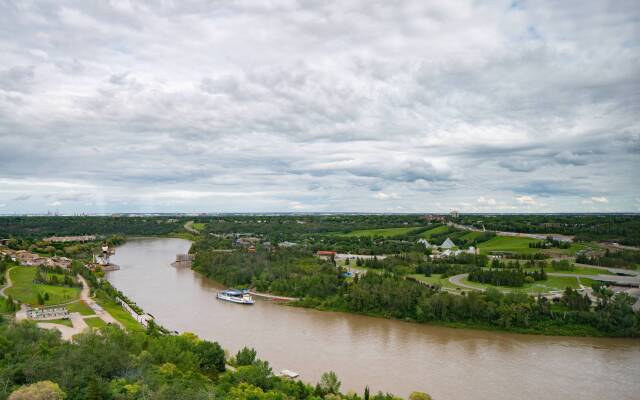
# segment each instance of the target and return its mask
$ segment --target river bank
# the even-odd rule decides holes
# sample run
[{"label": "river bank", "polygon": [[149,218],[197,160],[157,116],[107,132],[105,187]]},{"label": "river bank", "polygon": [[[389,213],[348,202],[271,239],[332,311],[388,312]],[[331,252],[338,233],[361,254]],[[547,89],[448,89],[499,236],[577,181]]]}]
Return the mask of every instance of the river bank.
[{"label": "river bank", "polygon": [[343,382],[343,390],[361,391],[368,384],[372,391],[382,390],[406,396],[413,390],[423,390],[440,399],[537,399],[540,395],[540,385],[544,384],[545,397],[584,400],[607,398],[633,399],[640,386],[635,377],[640,374],[640,341],[631,339],[586,338],[528,335],[515,335],[510,333],[419,324],[347,313],[320,311],[297,307],[288,307],[258,298],[254,306],[244,307],[215,300],[215,293],[223,287],[189,269],[169,267],[176,254],[187,252],[191,243],[178,239],[152,239],[148,240],[131,240],[117,249],[115,257],[123,269],[107,274],[107,279],[148,312],[154,315],[159,324],[180,332],[193,332],[206,339],[217,341],[232,354],[246,345],[255,348],[261,358],[269,360],[274,371],[289,369],[301,373],[303,381],[316,382],[324,371],[334,370]]}]

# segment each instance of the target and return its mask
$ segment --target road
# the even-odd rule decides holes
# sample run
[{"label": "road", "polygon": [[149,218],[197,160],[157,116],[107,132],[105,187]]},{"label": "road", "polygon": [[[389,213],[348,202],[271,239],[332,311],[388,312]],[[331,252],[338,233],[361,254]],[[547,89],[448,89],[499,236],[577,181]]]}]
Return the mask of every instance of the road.
[{"label": "road", "polygon": [[[497,236],[518,237],[523,237],[541,240],[544,240],[546,237],[551,236],[556,240],[570,242],[574,242],[575,236],[564,235],[560,234],[548,233],[521,233],[517,232],[495,231]],[[470,226],[452,223],[448,224],[454,228],[476,232],[484,232],[484,230]]]},{"label": "road", "polygon": [[125,329],[123,325],[110,314],[94,301],[90,296],[90,287],[84,277],[78,274],[77,277],[81,283],[83,287],[81,294],[81,300],[85,302],[96,314],[101,319],[108,324],[113,324],[117,325],[123,329]]}]

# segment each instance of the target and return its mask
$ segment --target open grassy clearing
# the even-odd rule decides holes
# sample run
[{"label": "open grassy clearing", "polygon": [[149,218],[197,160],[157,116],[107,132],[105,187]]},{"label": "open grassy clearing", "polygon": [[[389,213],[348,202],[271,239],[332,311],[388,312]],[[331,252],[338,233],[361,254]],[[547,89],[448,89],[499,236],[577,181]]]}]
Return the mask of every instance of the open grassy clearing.
[{"label": "open grassy clearing", "polygon": [[206,224],[204,223],[193,223],[192,226],[192,228],[196,230],[201,231],[205,228]]},{"label": "open grassy clearing", "polygon": [[535,243],[540,241],[534,239],[518,237],[513,237],[497,236],[487,241],[477,245],[482,254],[487,254],[492,251],[496,251],[531,254],[541,252],[541,249],[529,248],[529,243]]},{"label": "open grassy clearing", "polygon": [[82,315],[93,315],[95,314],[91,308],[84,302],[84,301],[80,300],[79,301],[66,305],[67,308],[70,313],[73,312],[77,312],[81,314]]},{"label": "open grassy clearing", "polygon": [[461,236],[459,239],[471,241],[475,240],[483,234],[483,232],[479,232],[471,231]]},{"label": "open grassy clearing", "polygon": [[[69,302],[79,298],[80,288],[75,288],[37,284],[33,283],[38,267],[17,267],[10,270],[10,275],[13,285],[4,292],[23,303],[33,305],[37,305],[37,296],[39,292],[43,297],[45,293],[49,293],[49,300],[45,301],[45,305],[54,305]],[[61,278],[62,274],[57,276]]]},{"label": "open grassy clearing", "polygon": [[345,234],[341,234],[340,236],[349,237],[390,237],[403,235],[415,230],[420,229],[419,227],[401,227],[397,228],[386,228],[378,229],[358,230],[350,232]]},{"label": "open grassy clearing", "polygon": [[421,233],[420,236],[421,237],[426,239],[430,239],[432,236],[440,234],[445,232],[449,230],[449,227],[445,225],[440,225],[442,226],[439,226]]},{"label": "open grassy clearing", "polygon": [[[547,293],[553,291],[561,291],[569,287],[576,289],[580,288],[578,278],[574,277],[563,277],[549,276],[547,280],[543,281],[539,281],[532,283],[528,283],[521,287],[517,287],[497,286],[470,281],[466,278],[462,278],[461,282],[467,285],[481,289],[494,288],[503,292],[521,292],[529,294]],[[581,279],[579,282],[586,286],[590,286],[593,281],[589,279]]]},{"label": "open grassy clearing", "polygon": [[108,325],[102,319],[98,317],[93,317],[91,318],[85,318],[84,321],[89,327],[94,328],[102,328]]},{"label": "open grassy clearing", "polygon": [[109,313],[117,320],[129,331],[144,331],[144,327],[135,320],[122,306],[111,299],[103,292],[99,291],[95,299],[98,304],[105,310]]}]

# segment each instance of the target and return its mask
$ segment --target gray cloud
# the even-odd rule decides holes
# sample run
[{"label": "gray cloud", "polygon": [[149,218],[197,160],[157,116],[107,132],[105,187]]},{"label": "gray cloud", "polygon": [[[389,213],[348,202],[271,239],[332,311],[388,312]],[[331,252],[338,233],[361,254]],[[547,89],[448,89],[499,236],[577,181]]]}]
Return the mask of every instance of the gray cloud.
[{"label": "gray cloud", "polygon": [[[46,211],[53,202],[66,211],[326,211],[379,211],[518,210],[563,211],[590,209],[636,211],[639,192],[640,147],[638,50],[640,11],[632,1],[607,5],[588,2],[521,2],[516,8],[504,3],[402,1],[391,5],[387,2],[153,3],[101,3],[65,1],[16,4],[0,2],[0,35],[0,202],[4,212]],[[609,202],[583,206],[580,200],[605,196]],[[523,196],[545,198],[522,203]],[[479,204],[478,198],[496,200]]]}]

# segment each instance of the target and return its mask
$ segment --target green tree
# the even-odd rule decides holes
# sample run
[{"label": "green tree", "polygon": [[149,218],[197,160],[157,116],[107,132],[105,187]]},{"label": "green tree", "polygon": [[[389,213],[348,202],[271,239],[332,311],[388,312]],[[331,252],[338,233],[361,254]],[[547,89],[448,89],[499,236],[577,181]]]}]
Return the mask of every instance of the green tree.
[{"label": "green tree", "polygon": [[338,394],[340,390],[341,383],[338,378],[335,372],[329,371],[330,372],[323,373],[320,380],[319,385],[323,393],[327,394],[329,393],[334,394]]},{"label": "green tree", "polygon": [[195,350],[197,354],[199,362],[199,366],[202,371],[210,373],[217,372],[225,372],[225,358],[224,351],[217,342],[199,341],[196,345]]},{"label": "green tree", "polygon": [[238,351],[235,357],[237,365],[242,366],[251,365],[255,362],[257,354],[256,350],[252,348],[245,347]]},{"label": "green tree", "polygon": [[44,305],[45,303],[44,297],[43,297],[41,293],[38,293],[37,296],[37,304],[40,305]]},{"label": "green tree", "polygon": [[432,397],[426,393],[422,392],[412,392],[409,397],[409,400],[432,400]]},{"label": "green tree", "polygon": [[65,394],[56,383],[49,381],[41,381],[30,385],[24,386],[12,392],[8,399],[11,400],[62,400],[66,397]]}]

